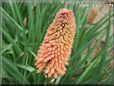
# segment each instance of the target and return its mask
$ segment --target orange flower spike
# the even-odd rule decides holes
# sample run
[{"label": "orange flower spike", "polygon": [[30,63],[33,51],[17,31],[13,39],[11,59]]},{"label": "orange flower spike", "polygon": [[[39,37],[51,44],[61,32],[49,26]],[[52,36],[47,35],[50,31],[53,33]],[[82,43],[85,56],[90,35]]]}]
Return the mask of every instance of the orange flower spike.
[{"label": "orange flower spike", "polygon": [[88,24],[93,24],[96,17],[98,13],[98,8],[96,7],[92,7],[94,8],[91,8],[88,16],[87,19]]},{"label": "orange flower spike", "polygon": [[70,10],[63,8],[65,9],[60,9],[58,13],[56,14],[55,18],[52,23],[48,29],[43,41],[43,43],[41,45],[37,54],[36,61],[35,66],[36,64],[36,68],[38,68],[37,73],[40,73],[45,67],[45,72],[49,79],[52,75],[55,79],[61,74],[62,75],[64,75],[67,70],[65,66],[66,65],[68,65],[68,60],[70,56],[73,43],[75,35],[75,18],[72,10]]}]

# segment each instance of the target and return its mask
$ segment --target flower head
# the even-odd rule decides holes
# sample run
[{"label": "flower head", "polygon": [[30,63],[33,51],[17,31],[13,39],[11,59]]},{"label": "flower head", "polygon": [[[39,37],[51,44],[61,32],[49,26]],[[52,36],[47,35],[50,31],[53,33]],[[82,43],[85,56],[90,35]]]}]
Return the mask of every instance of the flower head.
[{"label": "flower head", "polygon": [[43,42],[40,47],[37,54],[36,61],[35,66],[36,64],[36,68],[38,68],[37,73],[40,73],[44,68],[45,70],[45,72],[49,79],[52,75],[55,79],[59,76],[57,75],[64,75],[67,69],[66,69],[65,65],[68,65],[68,60],[70,56],[73,43],[75,34],[75,18],[72,10],[70,10],[63,8],[65,9],[60,9],[56,15],[55,18],[52,23],[49,27],[45,36]]},{"label": "flower head", "polygon": [[98,13],[98,8],[96,7],[92,7],[94,8],[91,8],[88,16],[87,19],[88,24],[93,24],[96,17]]}]

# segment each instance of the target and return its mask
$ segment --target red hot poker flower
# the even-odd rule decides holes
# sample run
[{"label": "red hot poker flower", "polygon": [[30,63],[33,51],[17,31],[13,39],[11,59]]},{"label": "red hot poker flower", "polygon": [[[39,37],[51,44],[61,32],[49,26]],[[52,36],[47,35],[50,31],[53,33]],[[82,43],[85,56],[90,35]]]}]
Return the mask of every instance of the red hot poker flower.
[{"label": "red hot poker flower", "polygon": [[94,8],[91,8],[88,16],[87,19],[88,24],[94,24],[95,19],[98,14],[98,10],[99,11],[97,7],[92,7]]},{"label": "red hot poker flower", "polygon": [[60,9],[58,13],[56,14],[55,18],[52,23],[48,29],[43,41],[43,43],[41,45],[37,54],[36,61],[35,66],[36,64],[36,68],[38,68],[37,73],[40,73],[44,68],[47,75],[49,79],[52,75],[55,79],[61,74],[62,75],[64,75],[67,69],[66,69],[65,65],[68,65],[68,60],[70,56],[73,43],[75,34],[75,18],[72,10],[70,10],[63,8],[65,9]]}]

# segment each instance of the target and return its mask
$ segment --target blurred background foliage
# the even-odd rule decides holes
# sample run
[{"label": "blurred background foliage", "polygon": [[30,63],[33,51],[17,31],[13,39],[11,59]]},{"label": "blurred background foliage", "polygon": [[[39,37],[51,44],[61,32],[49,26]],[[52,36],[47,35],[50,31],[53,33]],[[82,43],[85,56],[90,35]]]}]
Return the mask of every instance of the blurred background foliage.
[{"label": "blurred background foliage", "polygon": [[[67,66],[67,71],[65,75],[64,76],[60,76],[57,80],[52,81],[51,78],[48,82],[48,83],[61,84],[113,84],[114,86],[114,65],[113,67],[114,61],[114,54],[113,49],[114,51],[113,40],[114,34],[111,32],[113,32],[112,27],[114,23],[113,16],[114,16],[113,12],[113,8],[111,7],[101,16],[99,16],[98,20],[96,23],[92,24],[88,24],[87,21],[87,17],[92,6],[86,7],[80,7],[80,4],[83,4],[87,2],[86,0],[70,0],[72,1],[65,0],[67,1],[61,0],[28,0],[24,1],[22,0],[18,0],[17,2],[12,0],[9,0],[2,2],[2,6],[1,10],[2,14],[2,52],[1,50],[2,56],[2,83],[5,84],[45,84],[47,83],[47,79],[45,77],[44,71],[41,72],[43,73],[37,74],[36,71],[34,64],[35,62],[35,57],[39,48],[40,45],[50,24],[53,20],[55,16],[55,15],[60,8],[63,8],[72,9],[74,13],[76,21],[76,31],[75,40],[73,45],[72,54],[69,61],[69,66]],[[101,5],[100,10],[101,12],[104,7],[104,5]],[[77,5],[75,1],[81,2]],[[92,1],[89,3],[94,3],[93,0],[89,0]]]}]

